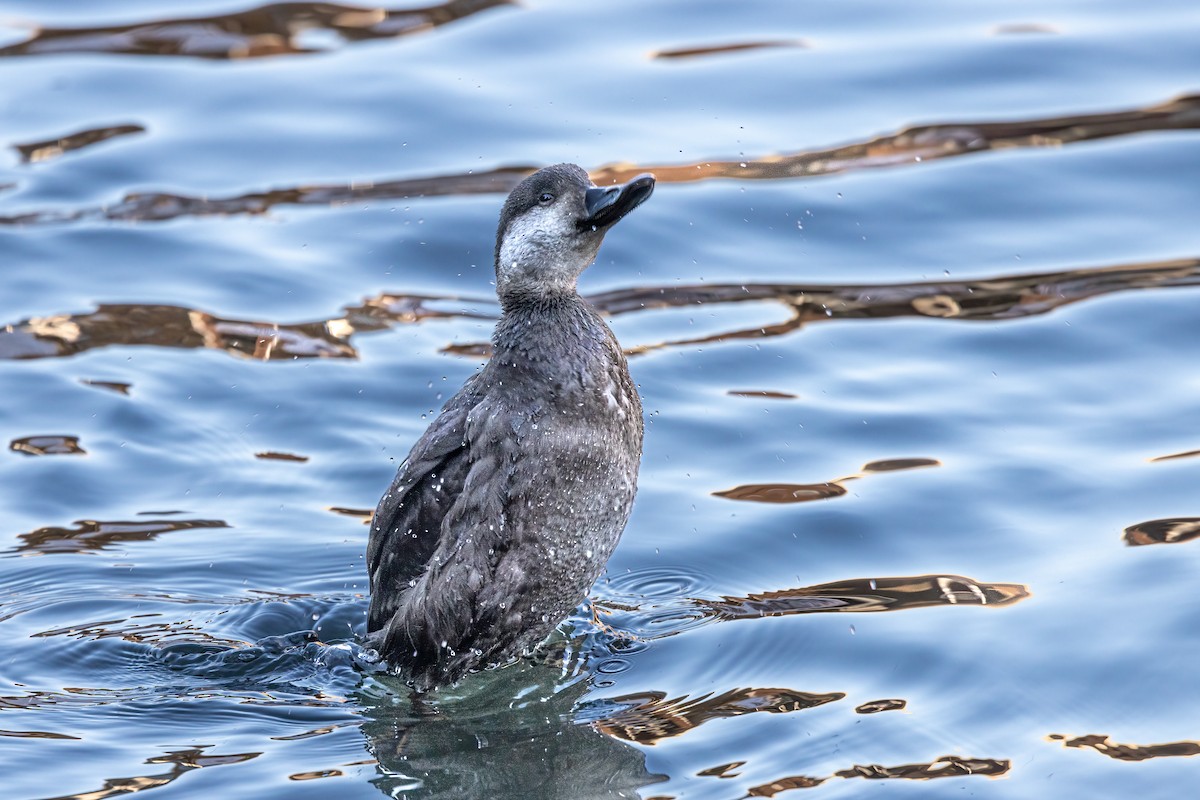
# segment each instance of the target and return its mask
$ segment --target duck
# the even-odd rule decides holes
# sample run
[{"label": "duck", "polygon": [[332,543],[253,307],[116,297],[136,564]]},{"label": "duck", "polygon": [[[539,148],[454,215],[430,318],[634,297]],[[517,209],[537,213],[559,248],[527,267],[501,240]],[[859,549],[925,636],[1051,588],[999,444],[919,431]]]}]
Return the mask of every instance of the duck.
[{"label": "duck", "polygon": [[594,262],[606,232],[653,194],[655,176],[643,173],[625,183],[598,187],[580,166],[564,163],[542,168],[522,180],[509,194],[500,211],[494,255],[496,291],[502,313],[493,332],[491,357],[448,401],[405,458],[373,514],[367,552],[369,579],[368,639],[391,671],[402,674],[417,693],[460,681],[465,675],[515,660],[545,639],[583,600],[604,569],[627,524],[636,493],[644,430],[641,402],[619,342],[600,314],[577,292],[577,279]]}]

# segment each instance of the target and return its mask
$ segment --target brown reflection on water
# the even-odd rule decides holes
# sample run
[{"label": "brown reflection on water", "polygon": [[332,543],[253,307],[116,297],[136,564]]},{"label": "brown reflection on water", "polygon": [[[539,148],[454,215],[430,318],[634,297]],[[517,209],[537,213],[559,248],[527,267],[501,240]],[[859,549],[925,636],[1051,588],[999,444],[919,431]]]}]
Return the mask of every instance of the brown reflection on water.
[{"label": "brown reflection on water", "polygon": [[[999,149],[1025,147],[1058,147],[1079,142],[1155,131],[1200,129],[1200,95],[1185,95],[1164,103],[1115,112],[1010,121],[949,123],[920,126],[843,146],[737,160],[707,160],[686,164],[613,164],[592,169],[591,176],[599,184],[623,182],[642,172],[653,172],[660,184],[691,182],[721,178],[744,180],[770,180],[808,178],[856,170],[896,166]],[[362,200],[508,192],[536,166],[507,166],[486,172],[388,180],[377,182],[286,187],[223,198],[194,197],[172,193],[137,193],[109,205],[68,211],[50,210],[0,216],[0,224],[59,223],[85,219],[156,221],[200,215],[260,214],[279,204],[341,205]],[[29,45],[25,43],[0,50],[2,54]],[[475,0],[486,7],[498,4],[495,0]]]},{"label": "brown reflection on water", "polygon": [[651,58],[658,59],[676,59],[725,54],[761,49],[786,48],[806,48],[810,46],[803,40],[791,39],[789,40],[766,40],[721,44],[717,45],[699,46],[665,49],[657,51],[651,54]]},{"label": "brown reflection on water", "polygon": [[280,741],[294,741],[312,738],[333,733],[344,727],[360,724],[355,722],[353,723],[341,723],[323,726],[295,734],[275,736],[269,737],[273,740]]},{"label": "brown reflection on water", "polygon": [[845,495],[847,491],[840,481],[813,484],[750,484],[742,485],[726,490],[712,492],[713,495],[735,500],[770,503],[794,503],[825,499]]},{"label": "brown reflection on water", "polygon": [[330,768],[326,769],[297,773],[292,774],[288,776],[289,780],[300,781],[304,781],[332,777],[340,777],[345,774],[340,770],[335,768]]},{"label": "brown reflection on water", "polygon": [[904,699],[892,698],[866,702],[856,707],[855,712],[859,714],[873,714],[888,711],[905,709],[908,703]]},{"label": "brown reflection on water", "polygon": [[218,646],[225,649],[239,649],[246,645],[241,641],[209,633],[189,622],[175,621],[147,621],[164,616],[158,613],[146,613],[119,619],[103,620],[66,626],[30,634],[30,638],[50,638],[64,636],[75,639],[98,640],[116,638],[132,643],[158,645],[185,643],[190,644],[200,643]]},{"label": "brown reflection on water", "polygon": [[864,473],[897,471],[915,469],[926,467],[940,466],[941,462],[936,459],[928,458],[897,458],[870,462],[861,468]]},{"label": "brown reflection on water", "polygon": [[[364,300],[362,304],[346,309],[346,320],[355,330],[366,331],[386,329],[395,324],[412,324],[431,319],[494,319],[498,317],[495,301],[475,299],[458,296],[440,296],[386,293]],[[437,308],[438,304],[455,303],[453,309]],[[481,307],[473,310],[472,305]]]},{"label": "brown reflection on water", "polygon": [[[1193,258],[958,281],[846,285],[757,283],[635,287],[594,294],[587,299],[603,313],[612,316],[672,308],[752,302],[777,302],[790,310],[791,318],[784,323],[631,346],[629,355],[736,339],[784,336],[816,322],[914,317],[976,321],[1006,320],[1042,314],[1075,302],[1125,291],[1200,286],[1200,258]],[[386,293],[347,307],[335,318],[294,324],[226,319],[198,310],[173,305],[105,304],[88,313],[35,317],[0,327],[0,360],[67,356],[110,345],[215,349],[262,361],[302,358],[358,358],[352,336],[433,319],[487,319],[495,316],[495,301],[460,297]],[[491,349],[486,342],[444,346],[443,352],[486,358]]]},{"label": "brown reflection on water", "polygon": [[78,437],[67,435],[38,435],[19,438],[11,441],[8,448],[12,451],[32,456],[61,455],[86,455],[86,450],[80,446]]},{"label": "brown reflection on water", "polygon": [[146,129],[140,125],[129,124],[89,129],[43,141],[25,144],[12,145],[21,155],[23,162],[32,163],[53,159],[73,150],[78,150],[94,144],[118,137],[144,132]]},{"label": "brown reflection on water", "polygon": [[967,577],[945,574],[852,579],[811,586],[754,593],[743,596],[693,597],[675,595],[667,599],[650,597],[604,596],[604,587],[599,584],[593,602],[600,627],[611,631],[620,638],[645,642],[666,638],[715,623],[817,613],[904,611],[935,606],[1010,606],[1031,596],[1028,586],[1012,583],[983,583]]},{"label": "brown reflection on water", "polygon": [[726,394],[733,396],[751,398],[774,399],[784,400],[787,399],[798,399],[797,395],[785,392],[772,390],[728,390]]},{"label": "brown reflection on water", "polygon": [[76,521],[73,528],[46,527],[18,535],[19,544],[7,552],[16,554],[35,555],[99,552],[121,543],[150,541],[167,532],[197,529],[226,528],[231,527],[222,520],[198,520],[97,521],[93,520]]},{"label": "brown reflection on water", "polygon": [[49,739],[62,740],[72,740],[81,741],[81,737],[72,736],[53,732],[35,731],[22,731],[0,730],[0,737],[27,738]]},{"label": "brown reflection on water", "polygon": [[325,509],[339,515],[360,518],[364,524],[369,524],[374,515],[374,509],[360,509],[336,506],[330,506]]},{"label": "brown reflection on water", "polygon": [[344,319],[287,325],[276,323],[225,319],[200,311],[179,306],[140,304],[102,304],[94,312],[33,318],[0,329],[0,359],[24,359],[72,355],[96,348],[115,345],[218,349],[235,355],[263,361],[298,358],[357,358],[357,352],[347,340],[352,329]]},{"label": "brown reflection on water", "polygon": [[866,765],[855,765],[848,769],[837,771],[836,776],[846,778],[927,780],[938,778],[972,775],[980,775],[992,777],[1004,775],[1011,769],[1011,762],[1007,760],[968,758],[952,755],[946,755],[927,763],[906,764],[890,767],[876,764]]},{"label": "brown reflection on water", "polygon": [[1200,450],[1190,450],[1161,456],[1153,457],[1148,460],[1151,462],[1158,462],[1186,458],[1191,457],[1200,456]]},{"label": "brown reflection on water", "polygon": [[738,777],[740,773],[732,772],[749,762],[743,761],[733,761],[697,771],[696,775],[701,777],[734,778]]},{"label": "brown reflection on water", "polygon": [[107,219],[125,221],[163,221],[189,216],[261,215],[277,205],[340,206],[363,200],[502,193],[510,191],[526,176],[536,171],[536,167],[513,166],[490,171],[382,181],[357,181],[352,184],[308,185],[275,189],[223,198],[189,196],[170,193],[130,193],[117,203],[99,208],[87,208],[70,211],[38,211],[9,216],[0,216],[0,224],[58,223],[89,219]]},{"label": "brown reflection on water", "polygon": [[105,779],[103,788],[91,791],[58,796],[46,800],[102,800],[164,786],[174,781],[186,773],[196,769],[240,763],[251,760],[262,754],[257,752],[230,754],[205,754],[210,744],[191,749],[172,751],[147,759],[144,763],[151,765],[170,764],[169,772],[141,776]]},{"label": "brown reflection on water", "polygon": [[1136,762],[1155,758],[1189,756],[1200,754],[1200,742],[1187,740],[1161,744],[1144,745],[1122,744],[1111,742],[1107,735],[1089,735],[1070,737],[1060,734],[1050,734],[1047,738],[1053,741],[1061,741],[1066,748],[1089,748],[1116,760]]},{"label": "brown reflection on water", "polygon": [[995,777],[1006,775],[1011,770],[1011,762],[1007,760],[963,757],[955,755],[946,755],[929,762],[887,766],[876,764],[854,765],[847,769],[839,770],[824,779],[801,775],[791,776],[750,788],[747,792],[747,797],[759,797],[772,798],[784,791],[801,788],[813,788],[833,778],[844,778],[925,780],[972,775]]},{"label": "brown reflection on water", "polygon": [[896,611],[935,606],[972,605],[998,607],[1010,605],[1030,597],[1030,592],[1024,584],[982,583],[963,576],[937,574],[908,577],[892,577],[855,579],[801,588],[752,594],[744,596],[725,596],[717,600],[693,599],[692,603],[703,609],[709,617],[721,620],[750,619],[819,612],[863,612]]},{"label": "brown reflection on water", "polygon": [[814,788],[825,782],[828,778],[817,778],[801,775],[785,777],[765,784],[752,787],[747,790],[747,797],[757,797],[772,798],[784,791],[803,788]]},{"label": "brown reflection on water", "polygon": [[113,391],[126,396],[131,394],[132,384],[124,382],[95,380],[89,379],[81,379],[80,383],[86,385]]},{"label": "brown reflection on water", "polygon": [[1183,543],[1200,537],[1200,518],[1192,517],[1170,518],[1147,521],[1125,528],[1123,540],[1130,546]]},{"label": "brown reflection on water", "polygon": [[310,460],[308,456],[275,451],[256,452],[255,457],[262,460],[272,460],[290,462],[304,463]]},{"label": "brown reflection on water", "polygon": [[873,139],[832,148],[748,159],[703,161],[684,165],[616,164],[592,171],[596,183],[625,182],[641,172],[652,171],[660,183],[689,182],[719,178],[746,180],[769,180],[812,177],[863,169],[894,166],[998,149],[1025,147],[1057,147],[1073,143],[1151,131],[1200,128],[1200,95],[1185,95],[1164,103],[1125,111],[998,122],[947,123],[913,127]]},{"label": "brown reflection on water", "polygon": [[392,9],[311,2],[274,3],[245,11],[207,17],[162,19],[115,26],[36,29],[27,40],[0,48],[0,57],[89,53],[196,57],[214,59],[238,59],[321,52],[329,48],[312,46],[303,39],[309,32],[322,31],[337,35],[341,43],[398,37],[428,30],[497,6],[509,5],[511,0],[450,0],[442,4],[421,8]]},{"label": "brown reflection on water", "polygon": [[860,478],[872,473],[889,472],[941,465],[940,460],[929,458],[899,458],[869,462],[861,468],[861,473],[827,482],[812,484],[791,484],[781,483],[741,485],[727,490],[715,491],[712,495],[735,500],[770,503],[795,503],[826,499],[842,496],[848,492],[843,483]]},{"label": "brown reflection on water", "polygon": [[1015,319],[1042,314],[1080,300],[1127,290],[1200,285],[1200,257],[1049,272],[953,281],[846,285],[806,284],[709,284],[621,289],[589,296],[593,305],[611,316],[644,310],[713,304],[775,301],[792,308],[793,319],[769,329],[753,328],[696,339],[643,346],[639,352],[673,345],[706,343],[731,338],[765,338],[797,330],[807,323],[841,319],[878,319],[902,317],[923,317],[983,321]]},{"label": "brown reflection on water", "polygon": [[[675,339],[628,347],[626,353],[635,356],[665,349],[703,345],[739,339],[761,339],[787,335],[809,324],[851,319],[855,320],[912,317],[970,321],[999,321],[1040,315],[1079,301],[1124,291],[1200,286],[1200,258],[1182,259],[966,280],[842,286],[814,284],[712,284],[621,289],[589,296],[590,303],[611,316],[648,310],[743,302],[775,302],[784,305],[792,314],[785,322],[729,331],[696,338]],[[491,351],[485,342],[447,346],[442,351],[460,355],[485,356]]]},{"label": "brown reflection on water", "polygon": [[711,720],[759,712],[786,713],[815,707],[843,699],[846,694],[839,692],[817,694],[786,689],[747,688],[731,690],[717,695],[707,694],[692,698],[685,696],[668,699],[666,693],[655,691],[619,696],[604,702],[624,706],[592,723],[597,730],[615,737],[644,744],[654,744],[664,739],[681,735]]}]

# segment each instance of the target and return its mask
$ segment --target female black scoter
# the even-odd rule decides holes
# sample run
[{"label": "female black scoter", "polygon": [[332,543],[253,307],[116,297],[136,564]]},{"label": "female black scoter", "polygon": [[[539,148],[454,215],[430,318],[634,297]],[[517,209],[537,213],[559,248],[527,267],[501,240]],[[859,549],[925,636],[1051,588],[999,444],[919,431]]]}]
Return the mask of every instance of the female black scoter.
[{"label": "female black scoter", "polygon": [[646,173],[624,184],[600,188],[575,164],[558,164],[533,173],[513,190],[501,210],[495,253],[496,287],[503,314],[493,333],[493,356],[449,401],[411,451],[375,511],[367,554],[370,583],[369,636],[383,657],[420,691],[457,680],[467,673],[510,660],[543,640],[585,597],[619,540],[634,501],[643,436],[642,406],[617,340],[599,315],[576,291],[577,278],[593,261],[608,229],[652,194],[656,179]]}]

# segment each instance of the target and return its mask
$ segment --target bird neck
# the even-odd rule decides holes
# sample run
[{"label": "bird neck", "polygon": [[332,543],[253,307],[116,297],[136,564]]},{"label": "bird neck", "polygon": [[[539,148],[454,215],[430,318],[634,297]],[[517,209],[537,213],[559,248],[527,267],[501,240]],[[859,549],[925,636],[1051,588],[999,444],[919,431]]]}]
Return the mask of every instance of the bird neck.
[{"label": "bird neck", "polygon": [[536,284],[511,281],[498,285],[498,297],[504,316],[524,319],[546,317],[549,321],[565,312],[568,313],[577,306],[586,304],[579,295],[574,282],[558,284]]},{"label": "bird neck", "polygon": [[510,296],[503,306],[503,314],[493,334],[493,361],[505,368],[545,374],[541,377],[551,377],[550,373],[564,372],[571,373],[603,362],[616,346],[611,333],[596,311],[575,291],[567,293],[542,293],[517,300]]}]

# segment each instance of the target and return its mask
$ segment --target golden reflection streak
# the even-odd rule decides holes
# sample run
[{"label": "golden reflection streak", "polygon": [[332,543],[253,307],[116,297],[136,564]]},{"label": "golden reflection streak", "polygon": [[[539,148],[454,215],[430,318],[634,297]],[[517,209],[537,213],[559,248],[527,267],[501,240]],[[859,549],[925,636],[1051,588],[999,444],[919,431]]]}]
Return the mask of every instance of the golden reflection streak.
[{"label": "golden reflection streak", "polygon": [[124,382],[96,380],[90,379],[80,379],[80,383],[89,386],[105,389],[116,392],[122,395],[129,396],[132,388],[132,384]]},{"label": "golden reflection streak", "polygon": [[829,778],[817,778],[801,775],[786,777],[750,788],[747,792],[747,797],[757,797],[772,798],[784,791],[801,788],[813,788],[825,782]]},{"label": "golden reflection streak", "polygon": [[33,456],[60,455],[86,455],[87,451],[80,445],[78,437],[67,435],[39,435],[19,438],[11,441],[9,447],[11,451]]},{"label": "golden reflection streak", "polygon": [[902,710],[907,707],[907,700],[896,698],[887,698],[868,702],[861,704],[854,709],[857,714],[871,714],[880,713],[885,711]]},{"label": "golden reflection streak", "polygon": [[[1016,319],[1040,314],[1080,300],[1124,290],[1179,286],[1200,286],[1200,257],[1058,271],[950,281],[929,281],[889,284],[803,284],[769,283],[679,285],[620,289],[593,295],[588,298],[599,310],[615,315],[653,308],[668,308],[709,304],[777,301],[792,307],[797,319],[785,325],[789,331],[800,328],[803,323],[843,318],[933,317],[947,319],[984,320]],[[753,336],[752,330],[723,336]]]},{"label": "golden reflection streak", "polygon": [[1111,742],[1108,735],[1086,735],[1070,738],[1061,734],[1050,734],[1047,738],[1052,741],[1061,741],[1066,748],[1089,748],[1116,760],[1135,762],[1164,757],[1186,757],[1200,754],[1200,741],[1185,740],[1176,742],[1146,745],[1122,744]]},{"label": "golden reflection streak", "polygon": [[1200,129],[1200,95],[1183,95],[1167,102],[1126,111],[995,122],[933,124],[908,128],[895,133],[838,147],[749,159],[703,161],[689,164],[613,164],[591,171],[596,183],[624,182],[642,172],[653,172],[659,183],[690,182],[720,178],[744,180],[771,180],[809,177],[932,160],[992,150],[1028,147],[1057,147],[1074,143],[1150,131]]},{"label": "golden reflection streak", "polygon": [[30,638],[50,638],[64,636],[75,639],[98,640],[116,638],[135,644],[159,645],[184,644],[200,644],[218,647],[223,650],[238,650],[246,647],[246,642],[209,633],[188,622],[144,622],[145,618],[162,617],[160,613],[147,613],[124,618],[97,621],[72,625],[30,634]]},{"label": "golden reflection streak", "polygon": [[80,520],[74,523],[75,528],[45,527],[18,535],[19,544],[6,552],[28,556],[70,553],[82,553],[103,551],[119,543],[151,541],[163,533],[182,530],[217,528],[229,528],[229,524],[221,520],[158,520],[112,521]]},{"label": "golden reflection streak", "polygon": [[100,800],[164,786],[193,770],[207,767],[241,763],[262,755],[256,752],[224,755],[205,755],[204,751],[209,746],[202,746],[193,749],[170,751],[163,755],[146,759],[145,764],[171,764],[169,772],[143,776],[105,779],[103,788],[97,790],[58,796],[46,800]]},{"label": "golden reflection streak", "polygon": [[821,612],[865,612],[898,611],[924,607],[966,605],[1001,607],[1011,605],[1032,596],[1028,587],[1022,584],[998,583],[982,583],[963,576],[936,574],[920,576],[868,578],[854,579],[802,588],[751,594],[744,596],[724,596],[716,600],[699,598],[688,601],[703,610],[709,618],[725,621]]},{"label": "golden reflection streak", "polygon": [[[600,184],[624,181],[641,172],[653,171],[659,183],[683,183],[714,179],[767,180],[806,178],[866,169],[895,166],[1006,148],[1050,147],[1146,132],[1200,128],[1200,95],[1184,95],[1167,102],[1123,111],[1010,121],[946,123],[908,128],[899,132],[841,146],[737,160],[708,160],[686,164],[610,164],[591,170],[591,177]],[[0,224],[60,223],[94,218],[133,221],[162,221],[184,216],[260,214],[279,204],[340,205],[363,200],[509,192],[522,178],[536,170],[537,166],[508,166],[481,173],[474,172],[363,183],[294,186],[223,198],[195,197],[170,193],[135,193],[114,204],[71,211],[35,211],[0,217]]]},{"label": "golden reflection streak", "polygon": [[276,451],[255,452],[255,458],[263,460],[271,460],[300,463],[307,463],[311,458],[308,456]]},{"label": "golden reflection streak", "polygon": [[848,769],[835,772],[836,776],[846,778],[926,780],[939,778],[972,775],[995,777],[1007,774],[1011,767],[1011,762],[1007,760],[968,758],[952,755],[946,755],[927,763],[906,764],[890,767],[876,764],[866,765],[856,765]]},{"label": "golden reflection streak", "polygon": [[733,500],[781,504],[805,502],[828,499],[845,495],[848,491],[841,483],[852,478],[844,478],[836,481],[812,484],[797,484],[775,483],[751,484],[740,485],[727,490],[713,491],[712,495]]},{"label": "golden reflection streak", "polygon": [[1148,461],[1152,462],[1159,462],[1179,459],[1197,456],[1200,456],[1200,450],[1192,450],[1175,453],[1149,458]]},{"label": "golden reflection streak", "polygon": [[742,52],[750,50],[782,48],[805,48],[809,47],[808,43],[800,39],[780,39],[730,43],[726,44],[663,49],[651,53],[650,58],[655,59],[679,59]]},{"label": "golden reflection streak", "polygon": [[[1043,314],[1075,302],[1125,291],[1200,286],[1200,257],[1053,272],[953,281],[850,285],[762,283],[632,287],[592,295],[587,299],[603,313],[612,316],[669,308],[754,302],[776,302],[790,309],[792,316],[786,323],[631,346],[626,351],[631,355],[732,339],[769,338],[800,330],[805,323],[909,317],[979,321],[1007,320]],[[93,312],[33,318],[0,327],[0,360],[67,356],[110,345],[216,349],[242,357],[269,362],[302,358],[358,358],[352,336],[433,319],[494,319],[495,300],[385,293],[344,309],[342,317],[294,324],[226,319],[182,306],[139,304],[102,304]],[[442,351],[462,355],[487,357],[490,345],[481,342],[445,346]]]},{"label": "golden reflection streak", "polygon": [[370,524],[373,518],[374,513],[374,509],[359,509],[336,506],[327,506],[325,509],[339,515],[361,518],[362,524]]},{"label": "golden reflection streak", "polygon": [[348,334],[355,329],[339,319],[287,325],[277,323],[223,319],[202,311],[179,306],[151,304],[101,304],[95,311],[84,314],[34,318],[0,329],[0,359],[21,359],[72,355],[99,347],[118,345],[220,350],[234,355],[263,361],[299,358],[357,358],[357,352],[349,343]]},{"label": "golden reflection streak", "polygon": [[288,776],[289,780],[298,781],[304,781],[332,777],[340,777],[345,774],[340,770],[335,768],[326,768],[328,769],[296,773]]},{"label": "golden reflection streak", "polygon": [[[792,314],[786,322],[696,337],[630,346],[626,351],[631,357],[661,350],[723,342],[732,339],[761,339],[787,335],[809,324],[846,319],[884,319],[908,317],[974,321],[1008,320],[1040,315],[1076,302],[1121,291],[1200,286],[1200,258],[1181,259],[959,281],[939,281],[872,285],[768,284],[713,284],[620,289],[587,297],[601,311],[612,316],[648,310],[716,304],[772,301],[783,304]],[[490,348],[486,343],[448,345],[442,351],[459,355],[486,356]]]},{"label": "golden reflection streak", "polygon": [[798,399],[798,395],[786,392],[771,390],[728,390],[726,393],[731,396],[750,398],[773,399],[783,400],[794,399]]},{"label": "golden reflection streak", "polygon": [[676,597],[666,600],[651,598],[605,597],[603,586],[598,585],[593,604],[599,626],[634,641],[651,641],[670,637],[714,623],[814,613],[848,613],[899,611],[939,606],[977,606],[1000,607],[1012,605],[1032,596],[1027,586],[1013,583],[986,583],[962,576],[946,574],[851,579],[812,586],[755,593],[743,596],[699,597]]},{"label": "golden reflection streak", "polygon": [[4,730],[0,729],[0,737],[27,738],[62,740],[70,740],[81,741],[83,738],[60,733],[40,731],[22,731]]},{"label": "golden reflection streak", "polygon": [[53,159],[71,151],[81,149],[116,137],[146,132],[142,125],[129,124],[104,127],[85,130],[44,141],[25,144],[16,144],[12,147],[19,152],[24,163],[35,163]]},{"label": "golden reflection streak", "polygon": [[495,7],[512,4],[512,0],[453,0],[425,8],[400,8],[362,7],[323,2],[295,2],[275,3],[244,11],[206,17],[162,19],[115,26],[36,29],[27,40],[0,48],[0,57],[93,53],[192,57],[225,60],[323,52],[323,48],[305,47],[302,36],[309,31],[326,31],[336,34],[343,43],[398,37],[426,31]]},{"label": "golden reflection streak", "polygon": [[349,722],[347,723],[338,723],[320,727],[299,733],[287,735],[274,736],[268,737],[273,740],[280,741],[296,741],[333,733],[347,726],[355,726],[361,723],[356,722]]},{"label": "golden reflection streak", "polygon": [[1123,537],[1128,546],[1141,546],[1159,544],[1173,544],[1186,542],[1200,537],[1200,517],[1181,517],[1152,520],[1136,524],[1125,529]]},{"label": "golden reflection streak", "polygon": [[801,775],[791,776],[750,788],[747,793],[748,797],[772,798],[784,791],[800,788],[813,788],[835,777],[844,778],[925,780],[972,775],[998,777],[1006,775],[1011,769],[1011,760],[963,757],[955,755],[946,755],[929,762],[887,766],[878,764],[854,765],[848,769],[838,770],[831,776],[820,778]]},{"label": "golden reflection streak", "polygon": [[771,503],[796,503],[827,499],[846,495],[845,483],[875,473],[900,471],[941,465],[940,460],[929,458],[896,458],[870,462],[862,467],[861,473],[826,482],[811,484],[795,484],[779,483],[739,485],[730,489],[711,492],[715,496],[736,500]]},{"label": "golden reflection streak", "polygon": [[774,688],[745,688],[731,690],[715,695],[711,693],[692,698],[687,696],[668,698],[665,692],[651,691],[604,699],[599,703],[622,706],[591,722],[592,726],[599,731],[617,738],[652,745],[664,739],[679,736],[711,720],[759,712],[774,713],[787,713],[815,707],[843,699],[845,692],[813,693]]},{"label": "golden reflection streak", "polygon": [[733,770],[738,769],[749,762],[743,761],[733,761],[697,771],[696,775],[702,777],[713,777],[729,779],[739,777],[741,773],[733,772]]},{"label": "golden reflection streak", "polygon": [[936,459],[928,458],[894,458],[869,462],[862,467],[863,473],[872,473],[889,472],[941,466],[941,462]]}]

